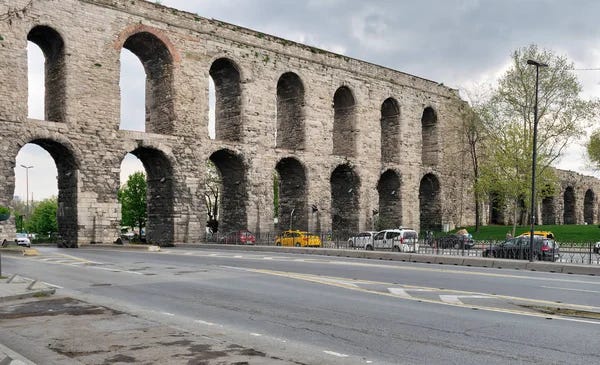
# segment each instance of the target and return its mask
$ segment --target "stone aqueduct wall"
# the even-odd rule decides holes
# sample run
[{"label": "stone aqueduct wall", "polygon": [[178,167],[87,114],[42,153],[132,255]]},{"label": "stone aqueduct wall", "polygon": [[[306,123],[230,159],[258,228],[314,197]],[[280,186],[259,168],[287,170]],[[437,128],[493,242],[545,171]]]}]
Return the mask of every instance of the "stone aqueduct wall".
[{"label": "stone aqueduct wall", "polygon": [[[0,3],[0,136],[0,204],[10,204],[15,187],[14,171],[16,154],[25,143],[37,143],[54,157],[59,173],[59,229],[71,246],[112,241],[118,237],[120,210],[117,197],[121,161],[129,151],[139,157],[147,169],[149,188],[148,238],[159,243],[196,242],[203,240],[206,215],[203,199],[206,159],[214,161],[224,179],[221,219],[221,230],[245,227],[257,232],[274,231],[272,178],[276,170],[281,180],[280,223],[286,228],[292,208],[296,227],[318,231],[371,229],[377,216],[388,224],[427,228],[473,224],[473,209],[466,179],[470,171],[460,136],[460,111],[464,106],[456,91],[431,81],[192,14],[137,0],[15,0]],[[126,47],[139,57],[146,70],[147,133],[120,130],[120,51]],[[46,56],[46,120],[27,119],[27,40],[37,43]],[[207,137],[209,76],[216,82],[217,139]],[[11,235],[10,224],[3,224],[4,234]]]}]

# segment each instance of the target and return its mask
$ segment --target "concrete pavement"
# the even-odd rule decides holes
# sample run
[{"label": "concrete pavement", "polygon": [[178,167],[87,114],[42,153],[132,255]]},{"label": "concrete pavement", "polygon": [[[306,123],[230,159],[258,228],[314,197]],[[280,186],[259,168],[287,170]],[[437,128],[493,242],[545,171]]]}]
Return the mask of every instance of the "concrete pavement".
[{"label": "concrete pavement", "polygon": [[[34,279],[23,277],[17,274],[13,274],[9,276],[0,276],[0,305],[6,302],[16,300],[33,297],[41,297],[51,295],[55,293],[55,289],[49,285]],[[36,364],[23,356],[0,343],[0,365],[27,365]]]}]

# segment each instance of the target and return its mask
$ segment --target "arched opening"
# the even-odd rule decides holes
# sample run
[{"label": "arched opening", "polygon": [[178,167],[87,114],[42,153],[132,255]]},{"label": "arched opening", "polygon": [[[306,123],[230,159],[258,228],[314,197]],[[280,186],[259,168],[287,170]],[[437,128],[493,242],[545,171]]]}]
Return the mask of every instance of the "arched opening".
[{"label": "arched opening", "polygon": [[173,131],[173,121],[175,120],[173,100],[173,61],[172,56],[167,47],[162,41],[153,34],[148,32],[140,32],[130,36],[123,45],[124,48],[130,51],[139,58],[144,68],[146,76],[145,81],[146,88],[145,97],[145,121],[146,119],[145,131],[150,133],[171,134]]},{"label": "arched opening", "polygon": [[229,150],[220,150],[211,154],[210,159],[217,169],[222,185],[219,206],[219,232],[225,233],[229,231],[244,229],[248,229],[246,207],[247,203],[246,180],[246,167],[241,157]]},{"label": "arched opening", "polygon": [[419,191],[420,215],[420,227],[421,231],[441,231],[442,225],[441,193],[438,178],[432,174],[427,174],[421,179]]},{"label": "arched opening", "polygon": [[127,153],[123,159],[120,166],[120,180],[118,198],[121,205],[121,237],[130,241],[142,241],[146,239],[147,210],[147,200],[148,196],[147,191],[147,174],[141,160],[131,153]]},{"label": "arched opening", "polygon": [[399,162],[400,143],[401,139],[400,130],[400,109],[396,100],[392,98],[388,98],[383,103],[381,107],[381,159],[383,163],[395,163]]},{"label": "arched opening", "polygon": [[332,201],[332,228],[333,232],[336,237],[346,237],[359,231],[359,193],[360,183],[359,178],[352,167],[346,164],[337,167],[333,172],[330,179],[330,185]]},{"label": "arched opening", "polygon": [[542,224],[547,225],[552,225],[556,224],[556,215],[555,200],[553,196],[549,196],[542,199]]},{"label": "arched opening", "polygon": [[[24,197],[19,199],[21,203],[16,205],[19,212],[15,214],[17,224],[22,223],[21,229],[36,234],[41,238],[46,238],[57,241],[63,247],[78,247],[78,216],[77,212],[78,180],[79,165],[72,151],[61,143],[48,139],[35,139],[23,146],[16,157],[15,172],[16,179],[15,196]],[[36,206],[43,201],[48,203],[51,199],[55,209],[56,231],[47,231],[46,226],[29,225],[31,217],[35,214]],[[49,176],[56,176],[57,184],[48,183]],[[55,217],[45,217],[51,220]]]},{"label": "arched opening", "polygon": [[147,199],[147,205],[146,210],[147,214],[145,234],[147,242],[162,245],[172,245],[174,241],[174,190],[173,171],[172,164],[168,157],[161,151],[151,147],[139,147],[130,152],[142,162],[146,173],[147,191],[146,195]]},{"label": "arched opening", "polygon": [[[64,41],[57,31],[47,26],[40,25],[32,28],[27,37],[28,41],[38,46],[43,53],[45,66],[44,67],[43,77],[44,91],[36,90],[30,90],[30,96],[44,94],[43,102],[43,119],[58,122],[65,122],[65,115],[66,81]],[[40,115],[34,110],[42,108],[38,97],[34,100],[30,99],[28,107],[30,117],[35,111],[35,117]],[[31,46],[28,46],[28,59],[31,59],[32,65],[37,64],[36,68],[40,66],[40,61],[34,62],[35,52]],[[40,77],[42,73],[38,70],[28,70],[28,78]]]},{"label": "arched opening", "polygon": [[277,124],[276,147],[281,148],[299,150],[305,148],[304,104],[304,87],[299,77],[295,73],[287,72],[280,77],[277,86]]},{"label": "arched opening", "polygon": [[278,175],[278,193],[278,226],[280,231],[291,229],[308,230],[308,216],[307,187],[305,170],[301,163],[294,158],[284,158],[277,163],[276,167],[276,171]]},{"label": "arched opening", "polygon": [[402,225],[401,187],[401,181],[399,176],[394,170],[387,170],[380,177],[377,187],[379,198],[379,215],[376,227],[379,230],[398,227]]},{"label": "arched opening", "polygon": [[355,127],[356,121],[355,100],[351,90],[344,86],[337,89],[334,95],[334,114],[333,137],[333,154],[336,155],[350,157],[355,157],[356,153],[356,144]]},{"label": "arched opening", "polygon": [[437,115],[435,111],[431,106],[424,109],[421,120],[422,132],[422,164],[425,166],[435,166],[438,162],[438,155],[439,151],[438,142],[438,136]]},{"label": "arched opening", "polygon": [[120,83],[119,81],[121,95],[120,116],[120,129],[145,132],[146,130],[146,120],[147,116],[146,107],[146,75],[143,64],[137,56],[127,49],[123,48],[120,55]]},{"label": "arched opening", "polygon": [[526,225],[529,220],[528,219],[528,215],[529,213],[524,199],[522,198],[518,200],[517,213],[517,224],[520,225]]},{"label": "arched opening", "polygon": [[242,125],[241,116],[241,78],[238,69],[234,63],[229,59],[221,58],[212,63],[209,73],[214,84],[215,94],[215,104],[214,108],[215,118],[215,136],[217,140],[236,142],[241,140],[241,129]]},{"label": "arched opening", "polygon": [[504,200],[502,196],[496,192],[492,192],[490,195],[490,216],[489,220],[490,224],[496,224],[501,225],[505,224],[504,211]]},{"label": "arched opening", "polygon": [[563,224],[576,224],[575,207],[575,195],[573,187],[568,186],[565,190],[563,198],[564,203],[563,218]]},{"label": "arched opening", "polygon": [[594,218],[595,214],[594,209],[595,205],[594,203],[595,199],[595,195],[593,191],[594,190],[588,189],[585,194],[584,201],[584,222],[587,224],[593,224],[594,222]]}]

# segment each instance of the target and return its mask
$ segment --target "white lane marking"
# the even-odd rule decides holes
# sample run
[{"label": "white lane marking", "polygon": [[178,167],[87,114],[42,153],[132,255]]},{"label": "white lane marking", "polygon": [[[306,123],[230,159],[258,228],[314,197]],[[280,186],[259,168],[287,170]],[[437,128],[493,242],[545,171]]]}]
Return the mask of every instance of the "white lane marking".
[{"label": "white lane marking", "polygon": [[59,289],[63,289],[63,287],[56,285],[46,282],[43,281],[42,283],[49,286]]},{"label": "white lane marking", "polygon": [[236,258],[243,258],[243,256],[241,255],[236,255],[232,257]]},{"label": "white lane marking", "polygon": [[260,337],[263,335],[256,333],[250,333],[251,336]]},{"label": "white lane marking", "polygon": [[370,364],[374,362],[370,360],[366,360],[365,363]]},{"label": "white lane marking", "polygon": [[175,316],[175,314],[167,312],[160,312],[163,314],[169,316]]},{"label": "white lane marking", "polygon": [[440,299],[444,302],[448,303],[461,305],[464,304],[460,299],[461,298],[477,298],[481,299],[490,298],[490,296],[480,295],[439,295]]},{"label": "white lane marking", "polygon": [[118,272],[134,274],[139,275],[143,275],[143,273],[134,271],[124,270],[109,268],[100,267],[94,266],[89,267],[91,268],[101,270],[103,270],[118,273]]},{"label": "white lane marking", "polygon": [[542,286],[541,286],[542,288],[555,289],[571,291],[583,292],[592,293],[600,293],[600,291],[589,290],[581,289],[576,289],[560,287]]},{"label": "white lane marking", "polygon": [[[403,298],[412,298],[412,296],[406,292],[407,289],[401,288],[387,288],[390,293]],[[434,290],[432,289],[418,289],[414,288],[416,289],[408,289],[408,290],[412,291],[421,292],[430,292]]]},{"label": "white lane marking", "polygon": [[198,319],[194,322],[201,324],[209,326],[212,326],[223,327],[223,325],[217,324],[210,322]]},{"label": "white lane marking", "polygon": [[207,256],[217,256],[217,254],[216,253],[212,253]]},{"label": "white lane marking", "polygon": [[323,352],[330,355],[338,357],[345,358],[349,356],[349,355],[344,354],[332,351],[326,350],[323,351]]},{"label": "white lane marking", "polygon": [[273,260],[273,257],[269,257],[271,256],[267,257],[263,257],[264,260]]}]

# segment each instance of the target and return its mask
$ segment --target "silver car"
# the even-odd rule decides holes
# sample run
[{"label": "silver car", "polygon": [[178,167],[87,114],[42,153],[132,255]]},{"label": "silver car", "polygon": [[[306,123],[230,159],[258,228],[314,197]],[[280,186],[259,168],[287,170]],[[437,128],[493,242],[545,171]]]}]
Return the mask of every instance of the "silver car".
[{"label": "silver car", "polygon": [[364,231],[355,236],[348,239],[348,248],[365,248],[373,245],[373,238],[377,232],[375,231]]},{"label": "silver car", "polygon": [[31,243],[29,238],[28,238],[26,233],[17,233],[15,240],[15,243],[20,246],[29,247],[31,246]]}]

